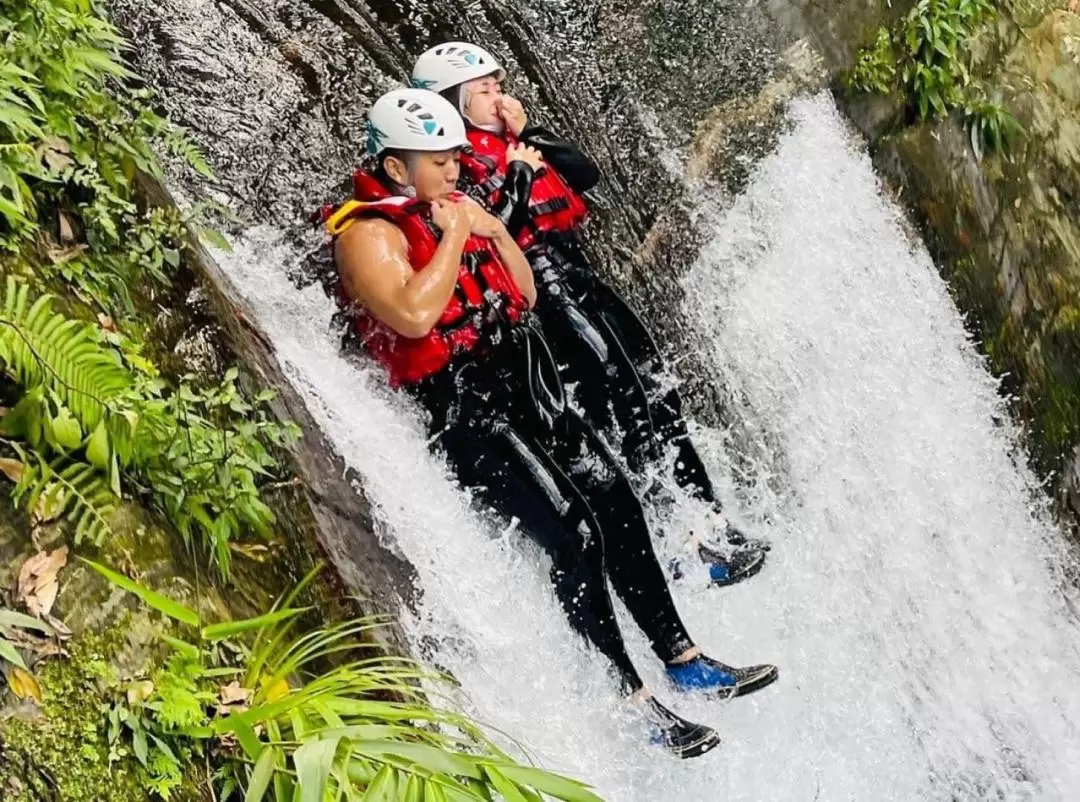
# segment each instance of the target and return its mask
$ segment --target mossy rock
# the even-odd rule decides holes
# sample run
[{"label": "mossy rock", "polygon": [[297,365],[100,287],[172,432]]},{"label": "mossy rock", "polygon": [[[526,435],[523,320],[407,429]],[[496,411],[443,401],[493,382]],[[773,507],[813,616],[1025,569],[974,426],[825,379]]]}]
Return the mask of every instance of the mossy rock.
[{"label": "mossy rock", "polygon": [[[149,797],[147,772],[129,752],[110,751],[103,708],[114,694],[118,675],[115,662],[130,640],[127,627],[118,625],[101,633],[86,633],[72,641],[69,658],[51,658],[36,668],[43,699],[40,709],[30,701],[0,710],[0,793],[5,802],[43,802],[54,799],[66,802],[145,802]],[[192,766],[182,785],[170,793],[170,802],[200,800],[198,766]]]}]

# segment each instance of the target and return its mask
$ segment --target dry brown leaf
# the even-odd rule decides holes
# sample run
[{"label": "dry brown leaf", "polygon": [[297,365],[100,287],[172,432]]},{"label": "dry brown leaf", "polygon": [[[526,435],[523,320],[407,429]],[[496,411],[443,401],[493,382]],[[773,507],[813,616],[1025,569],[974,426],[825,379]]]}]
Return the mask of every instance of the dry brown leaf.
[{"label": "dry brown leaf", "polygon": [[55,579],[37,589],[35,593],[26,599],[26,607],[29,613],[36,617],[40,617],[50,611],[58,595],[59,587],[58,583]]},{"label": "dry brown leaf", "polygon": [[9,671],[7,679],[11,690],[21,699],[32,698],[39,704],[43,702],[41,689],[35,677],[27,671],[17,666],[12,666]]},{"label": "dry brown leaf", "polygon": [[54,640],[29,633],[18,629],[12,628],[7,631],[4,637],[17,648],[34,653],[43,657],[48,657],[62,654],[63,650]]},{"label": "dry brown leaf", "polygon": [[0,471],[9,479],[14,482],[20,481],[25,465],[20,461],[8,458],[0,458]]},{"label": "dry brown leaf", "polygon": [[46,250],[46,254],[50,260],[54,265],[64,263],[82,254],[88,250],[88,245],[84,244],[78,244],[67,247],[51,247]]},{"label": "dry brown leaf", "polygon": [[126,697],[129,705],[134,706],[138,705],[145,701],[153,694],[155,686],[153,682],[149,680],[143,680],[134,682],[128,686]]},{"label": "dry brown leaf", "polygon": [[265,562],[268,558],[270,550],[266,545],[260,544],[238,543],[230,543],[229,548],[236,553],[248,559],[258,563]]},{"label": "dry brown leaf", "polygon": [[105,330],[111,332],[116,332],[117,330],[114,320],[108,315],[104,313],[98,313],[98,320],[101,327]]},{"label": "dry brown leaf", "polygon": [[253,690],[242,687],[238,681],[234,681],[229,684],[221,688],[219,692],[219,701],[223,704],[229,705],[239,702],[246,703],[250,701],[254,694]]},{"label": "dry brown leaf", "polygon": [[70,148],[68,142],[60,137],[50,136],[43,141],[44,147],[41,153],[42,157],[48,166],[55,172],[63,171],[74,163],[70,156]]},{"label": "dry brown leaf", "polygon": [[218,715],[227,715],[247,710],[254,695],[253,690],[242,687],[238,681],[234,681],[220,688],[217,709]]},{"label": "dry brown leaf", "polygon": [[69,215],[62,211],[58,211],[58,223],[60,244],[65,245],[70,245],[76,241],[75,230]]},{"label": "dry brown leaf", "polygon": [[65,485],[60,482],[56,482],[41,494],[33,511],[34,523],[48,523],[56,519],[63,510],[68,491]]},{"label": "dry brown leaf", "polygon": [[223,750],[232,751],[236,749],[240,746],[238,737],[233,732],[222,732],[217,737],[217,743]]},{"label": "dry brown leaf", "polygon": [[61,640],[65,640],[69,639],[73,636],[73,632],[68,628],[64,622],[50,614],[46,614],[42,616],[43,620],[53,628],[55,637]]},{"label": "dry brown leaf", "polygon": [[17,600],[25,605],[30,614],[40,618],[50,612],[59,590],[57,574],[67,564],[68,548],[64,546],[51,552],[43,551],[27,560],[20,569],[17,586]]}]

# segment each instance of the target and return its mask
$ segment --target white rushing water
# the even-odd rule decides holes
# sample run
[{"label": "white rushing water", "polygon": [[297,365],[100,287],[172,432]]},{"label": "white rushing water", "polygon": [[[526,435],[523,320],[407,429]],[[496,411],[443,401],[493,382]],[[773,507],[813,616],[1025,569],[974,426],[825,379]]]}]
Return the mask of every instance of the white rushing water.
[{"label": "white rushing water", "polygon": [[[712,363],[781,454],[750,478],[750,489],[736,499],[723,456],[723,432],[696,431],[736,516],[775,541],[767,569],[750,583],[723,590],[682,582],[675,595],[692,633],[711,654],[733,663],[772,661],[781,667],[781,681],[763,692],[727,703],[673,698],[639,634],[630,642],[647,679],[678,712],[718,727],[725,744],[700,760],[681,763],[646,745],[640,725],[623,713],[601,658],[588,651],[564,623],[537,553],[518,534],[477,518],[439,460],[428,455],[419,416],[385,388],[372,368],[340,358],[330,302],[318,286],[298,292],[284,275],[293,254],[277,244],[272,231],[253,230],[224,264],[328,435],[359,474],[387,538],[416,565],[425,598],[409,629],[414,637],[435,636],[442,644],[438,661],[456,674],[472,714],[518,737],[543,765],[583,777],[609,800],[771,800],[1070,799],[1080,787],[1080,635],[1059,584],[1064,549],[1040,512],[1032,476],[1014,463],[994,384],[966,339],[961,320],[924,249],[909,242],[863,151],[853,144],[828,95],[794,101],[792,130],[760,165],[746,194],[702,223],[712,239],[688,277],[688,315],[710,334]],[[686,503],[686,520],[701,512]]]}]

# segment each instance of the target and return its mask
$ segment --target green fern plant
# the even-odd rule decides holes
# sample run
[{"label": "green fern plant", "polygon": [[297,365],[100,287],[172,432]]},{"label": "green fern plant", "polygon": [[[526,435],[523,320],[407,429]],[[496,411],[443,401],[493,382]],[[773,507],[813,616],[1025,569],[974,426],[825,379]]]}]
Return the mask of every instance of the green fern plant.
[{"label": "green fern plant", "polygon": [[92,466],[79,461],[61,457],[49,462],[11,441],[0,440],[17,454],[22,464],[19,478],[12,493],[14,501],[32,511],[43,520],[65,519],[71,527],[76,544],[86,541],[100,546],[112,532],[107,519],[115,511],[117,498],[102,475]]},{"label": "green fern plant", "polygon": [[81,321],[70,319],[52,309],[52,297],[43,294],[30,304],[29,286],[9,276],[6,283],[0,320],[0,363],[17,382],[28,389],[42,387],[73,413],[86,431],[91,431],[102,421],[109,400],[123,394],[132,384],[128,371],[96,341],[92,327]]},{"label": "green fern plant", "polygon": [[[232,543],[250,533],[267,536],[275,516],[261,498],[261,486],[277,467],[270,448],[287,446],[299,433],[292,424],[280,425],[269,417],[265,406],[274,394],[262,393],[249,403],[236,385],[240,374],[235,368],[228,370],[219,385],[198,391],[184,381],[172,393],[130,342],[117,333],[110,337],[94,326],[56,312],[48,295],[32,299],[29,286],[8,276],[0,301],[0,369],[24,390],[20,399],[0,420],[0,432],[27,445],[25,463],[37,471],[41,493],[52,492],[79,511],[72,519],[78,539],[88,536],[97,543],[106,532],[107,500],[97,485],[90,487],[91,475],[110,491],[113,504],[126,486],[146,495],[167,515],[186,540],[205,547],[224,575],[229,571]],[[42,496],[21,487],[16,496],[33,508]],[[73,462],[54,465],[54,456]]]},{"label": "green fern plant", "polygon": [[36,232],[36,195],[61,194],[68,185],[88,190],[92,200],[84,206],[84,217],[102,238],[121,245],[124,216],[133,213],[131,181],[136,171],[160,177],[161,170],[152,145],[161,144],[203,175],[214,176],[203,155],[185,134],[153,110],[154,93],[130,85],[135,76],[124,61],[123,49],[128,45],[112,25],[95,14],[89,4],[41,0],[0,0],[0,246],[13,250]]}]

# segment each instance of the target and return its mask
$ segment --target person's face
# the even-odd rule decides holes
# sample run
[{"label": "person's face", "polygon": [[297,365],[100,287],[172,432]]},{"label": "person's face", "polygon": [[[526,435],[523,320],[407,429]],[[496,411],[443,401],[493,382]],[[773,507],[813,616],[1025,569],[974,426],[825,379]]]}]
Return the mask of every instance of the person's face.
[{"label": "person's face", "polygon": [[474,125],[481,126],[495,125],[501,121],[501,101],[503,94],[500,82],[492,75],[470,81],[462,85],[463,99],[463,113]]},{"label": "person's face", "polygon": [[460,169],[460,149],[454,149],[449,151],[433,152],[412,152],[406,161],[393,157],[388,158],[385,163],[387,174],[398,184],[413,188],[416,198],[423,201],[430,201],[447,197],[456,190]]}]

